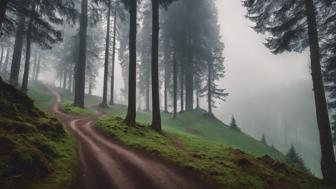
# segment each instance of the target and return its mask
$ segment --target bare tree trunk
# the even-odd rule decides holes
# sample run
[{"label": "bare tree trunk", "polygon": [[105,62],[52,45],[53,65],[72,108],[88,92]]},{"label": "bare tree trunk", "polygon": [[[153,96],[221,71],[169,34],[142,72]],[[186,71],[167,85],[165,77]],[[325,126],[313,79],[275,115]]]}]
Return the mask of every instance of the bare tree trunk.
[{"label": "bare tree trunk", "polygon": [[168,72],[168,67],[166,62],[165,65],[165,74],[164,78],[165,76],[164,87],[164,112],[167,113],[168,113],[168,81],[169,83],[168,79],[169,81]]},{"label": "bare tree trunk", "polygon": [[18,17],[18,25],[16,33],[13,56],[10,74],[10,84],[16,87],[18,86],[18,82],[20,70],[21,60],[23,44],[25,29],[25,18],[23,14],[19,13]]},{"label": "bare tree trunk", "polygon": [[6,47],[2,47],[1,50],[0,64],[0,72],[2,68],[4,54],[5,48]]},{"label": "bare tree trunk", "polygon": [[[7,5],[9,0],[1,0],[0,3],[0,32],[2,28],[2,24],[5,18],[5,16]],[[0,34],[1,36],[1,32]]]},{"label": "bare tree trunk", "polygon": [[196,109],[200,109],[199,98],[199,91],[197,88],[196,95]]},{"label": "bare tree trunk", "polygon": [[[146,102],[145,106],[146,106],[145,110],[146,112],[150,112],[150,72],[148,71],[146,74],[146,97],[145,97],[146,99],[145,102],[146,100],[145,104]],[[149,60],[148,61],[146,64],[146,70],[148,70],[150,69]]]},{"label": "bare tree trunk", "polygon": [[185,111],[184,110],[184,67],[182,63],[180,65],[181,72],[180,70],[180,91],[181,89],[180,93],[181,97],[180,95],[181,105],[181,112]]},{"label": "bare tree trunk", "polygon": [[37,50],[35,50],[34,61],[33,65],[31,66],[33,66],[32,71],[31,77],[30,75],[31,80],[35,80],[35,76],[37,65]]},{"label": "bare tree trunk", "polygon": [[3,76],[7,75],[8,64],[9,62],[10,50],[10,46],[9,48],[8,46],[5,60],[2,70],[0,72],[2,75]]},{"label": "bare tree trunk", "polygon": [[114,84],[115,68],[115,62],[116,46],[116,33],[117,13],[117,9],[115,4],[114,12],[114,16],[113,31],[113,40],[112,57],[112,62],[111,79],[111,84],[110,101],[110,105],[113,105],[114,103]]},{"label": "bare tree trunk", "polygon": [[27,91],[28,86],[29,72],[30,63],[31,47],[31,40],[32,20],[30,20],[28,28],[26,35],[26,57],[24,69],[23,82],[22,80],[21,92],[22,90],[25,94]]},{"label": "bare tree trunk", "polygon": [[173,118],[176,118],[177,110],[177,74],[178,76],[177,69],[177,62],[175,52],[174,50],[173,61],[173,89],[174,87],[173,92],[173,101],[174,105],[173,110]]},{"label": "bare tree trunk", "polygon": [[213,70],[212,65],[211,63],[208,63],[208,95],[207,93],[208,97],[208,110],[209,114],[213,115],[212,114],[212,93],[211,88],[212,78],[212,74]]},{"label": "bare tree trunk", "polygon": [[72,70],[70,66],[69,72],[70,72],[68,76],[68,90],[71,94],[72,93],[72,89],[73,77],[73,72],[70,70]]},{"label": "bare tree trunk", "polygon": [[79,50],[79,57],[75,70],[75,89],[74,94],[75,92],[74,101],[74,105],[81,108],[84,108],[85,88],[85,79],[86,61],[87,41],[87,37],[88,17],[88,0],[82,0],[81,3],[81,11],[80,28],[79,35],[80,33]]},{"label": "bare tree trunk", "polygon": [[109,54],[110,46],[110,23],[111,5],[111,0],[108,0],[108,6],[107,23],[106,40],[105,51],[105,55],[104,72],[104,76],[103,93],[103,97],[102,102],[100,105],[101,107],[106,108],[107,106],[107,93],[108,75]]},{"label": "bare tree trunk", "polygon": [[92,77],[90,77],[89,80],[89,89],[88,93],[91,97],[92,95],[92,85],[93,87],[92,81]]},{"label": "bare tree trunk", "polygon": [[152,126],[155,130],[160,131],[162,130],[161,127],[160,102],[159,81],[158,61],[159,41],[159,1],[157,0],[152,0],[152,53],[152,112],[153,116],[152,117]]},{"label": "bare tree trunk", "polygon": [[68,73],[68,69],[66,68],[64,69],[63,80],[63,91],[66,91],[67,87],[67,83]]},{"label": "bare tree trunk", "polygon": [[41,61],[41,53],[39,53],[38,58],[38,62],[35,75],[35,81],[38,81],[40,71]]},{"label": "bare tree trunk", "polygon": [[308,23],[308,30],[310,49],[311,64],[313,84],[313,88],[314,92],[316,109],[317,121],[320,135],[321,153],[321,166],[323,177],[323,181],[328,184],[336,186],[336,166],[335,155],[333,149],[331,130],[329,120],[327,105],[325,96],[324,85],[322,76],[320,60],[321,60],[320,49],[318,39],[318,33],[316,21],[316,14],[313,0],[305,0],[306,11]]},{"label": "bare tree trunk", "polygon": [[130,29],[129,36],[130,34],[129,41],[129,78],[128,99],[128,109],[127,114],[125,119],[125,123],[129,126],[135,126],[136,122],[136,45],[137,23],[137,1],[130,1]]}]

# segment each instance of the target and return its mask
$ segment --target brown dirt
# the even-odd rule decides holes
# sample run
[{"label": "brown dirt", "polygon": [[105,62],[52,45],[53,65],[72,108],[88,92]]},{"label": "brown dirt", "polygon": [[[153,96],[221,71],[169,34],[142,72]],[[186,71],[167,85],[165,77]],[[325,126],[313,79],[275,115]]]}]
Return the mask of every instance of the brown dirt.
[{"label": "brown dirt", "polygon": [[[161,189],[206,189],[215,188],[214,185],[204,181],[196,174],[188,170],[182,169],[145,153],[130,149],[119,144],[108,138],[95,129],[95,124],[96,120],[93,118],[81,118],[71,116],[60,111],[59,107],[61,102],[60,96],[55,90],[51,89],[56,100],[51,109],[59,119],[68,126],[70,132],[74,135],[77,140],[77,148],[80,164],[79,187],[82,188],[92,189],[96,188],[103,189],[117,188],[124,189],[152,189],[156,188]],[[97,115],[102,115],[98,111]]]}]

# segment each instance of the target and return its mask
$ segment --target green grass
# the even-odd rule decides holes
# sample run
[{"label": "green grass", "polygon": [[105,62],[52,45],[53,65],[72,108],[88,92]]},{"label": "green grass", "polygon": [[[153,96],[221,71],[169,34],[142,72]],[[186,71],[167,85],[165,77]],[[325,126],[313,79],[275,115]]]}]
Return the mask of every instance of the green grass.
[{"label": "green grass", "polygon": [[77,116],[93,116],[95,115],[95,111],[91,109],[85,109],[79,108],[73,105],[72,102],[68,101],[63,101],[61,109],[63,112]]},{"label": "green grass", "polygon": [[28,96],[29,96],[33,98],[35,105],[36,106],[40,109],[44,111],[48,111],[54,99],[50,92],[46,87],[39,83],[32,83],[29,85]]},{"label": "green grass", "polygon": [[322,188],[318,179],[303,172],[294,169],[276,160],[266,157],[262,159],[258,159],[253,156],[218,143],[209,141],[192,135],[167,131],[162,134],[156,132],[148,126],[138,125],[133,128],[127,127],[123,122],[122,118],[105,116],[97,121],[97,127],[109,136],[114,138],[125,144],[136,148],[140,148],[148,152],[152,153],[183,167],[194,171],[206,178],[214,181],[223,187],[231,189],[249,188],[253,189],[274,188],[278,188],[313,189]]},{"label": "green grass", "polygon": [[[169,132],[177,134],[181,134],[190,136],[216,143],[226,146],[226,147],[237,148],[256,156],[261,156],[267,154],[274,158],[281,160],[285,160],[285,156],[277,150],[266,145],[243,133],[235,131],[213,116],[209,116],[206,111],[200,110],[196,110],[192,112],[186,112],[178,114],[177,119],[172,119],[172,115],[167,113],[161,113],[162,120],[162,124],[163,130]],[[100,109],[103,111],[109,116],[115,116],[124,117],[126,112],[126,106],[116,105],[106,109]],[[151,113],[142,112],[138,112],[137,117],[137,122],[142,124],[149,125],[151,120]]]}]

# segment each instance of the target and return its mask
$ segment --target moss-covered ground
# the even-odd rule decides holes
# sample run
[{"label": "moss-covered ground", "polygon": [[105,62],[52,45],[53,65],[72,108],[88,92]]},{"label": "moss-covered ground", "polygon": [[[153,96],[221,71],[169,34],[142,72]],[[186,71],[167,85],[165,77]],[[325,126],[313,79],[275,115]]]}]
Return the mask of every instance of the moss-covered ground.
[{"label": "moss-covered ground", "polygon": [[[57,121],[57,119],[37,109],[34,105],[34,101],[21,92],[6,84],[0,79],[0,150],[0,188],[26,189],[51,188],[55,189],[72,188],[76,188],[76,176],[78,167],[74,139],[67,133],[62,124]],[[51,105],[49,103],[53,97],[38,89],[30,92],[37,95],[39,100],[35,102],[40,107],[46,109]]]}]

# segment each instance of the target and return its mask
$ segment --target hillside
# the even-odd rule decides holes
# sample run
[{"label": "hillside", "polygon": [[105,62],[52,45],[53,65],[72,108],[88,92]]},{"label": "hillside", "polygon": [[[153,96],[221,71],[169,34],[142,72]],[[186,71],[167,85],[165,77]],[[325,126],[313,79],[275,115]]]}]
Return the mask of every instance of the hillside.
[{"label": "hillside", "polygon": [[74,140],[70,137],[64,129],[62,124],[51,116],[46,114],[35,107],[33,100],[9,85],[3,82],[0,78],[0,163],[0,188],[73,188],[74,185],[77,166]]},{"label": "hillside", "polygon": [[[136,128],[129,128],[124,125],[121,117],[125,116],[126,107],[121,105],[116,105],[106,109],[100,109],[106,114],[97,121],[97,127],[104,133],[122,143],[137,149],[141,149],[172,163],[194,171],[208,180],[214,181],[218,186],[226,188],[296,188],[325,188],[320,183],[319,179],[283,163],[285,156],[275,149],[267,146],[243,133],[237,132],[231,129],[226,125],[214,117],[210,116],[203,110],[196,110],[192,112],[179,114],[177,119],[172,119],[170,114],[162,114],[163,126],[163,133],[161,134],[155,132],[148,127],[151,118],[150,113],[138,112],[137,119],[139,123]],[[86,117],[92,110],[88,109],[78,112],[76,109],[69,106],[70,96],[63,94],[64,102],[63,107],[68,113],[72,113],[76,115],[81,114]],[[91,97],[89,105],[98,104],[101,100],[96,97]]]}]

